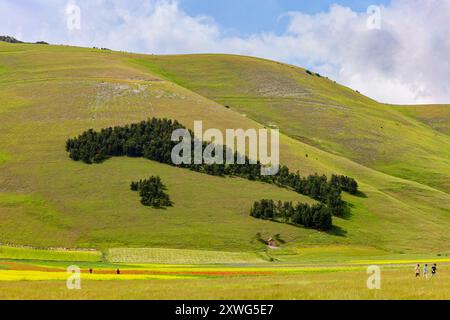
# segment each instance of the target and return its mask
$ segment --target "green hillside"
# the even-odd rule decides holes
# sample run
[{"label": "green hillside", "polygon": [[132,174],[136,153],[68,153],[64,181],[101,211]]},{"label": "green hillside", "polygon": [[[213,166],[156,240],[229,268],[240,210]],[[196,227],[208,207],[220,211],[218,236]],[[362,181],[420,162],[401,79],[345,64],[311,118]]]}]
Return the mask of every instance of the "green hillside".
[{"label": "green hillside", "polygon": [[426,124],[436,130],[446,134],[450,136],[450,118],[449,105],[418,105],[416,106],[406,106],[398,107],[396,108],[405,114]]},{"label": "green hillside", "polygon": [[[429,253],[445,253],[450,243],[450,201],[448,177],[450,137],[394,107],[381,105],[327,79],[309,75],[301,69],[259,59],[231,56],[147,56],[72,47],[0,43],[0,243],[38,246],[104,248],[142,247],[223,251],[255,251],[262,247],[255,237],[258,232],[264,237],[279,234],[286,242],[286,247],[339,244],[364,246],[396,252]],[[358,180],[364,196],[345,196],[351,207],[351,215],[344,219],[334,218],[335,231],[326,233],[251,218],[248,213],[252,203],[263,198],[308,202],[313,200],[278,187],[236,178],[219,178],[171,167],[143,159],[115,158],[94,166],[71,161],[64,149],[66,140],[90,128],[98,129],[140,121],[151,117],[175,119],[191,128],[194,120],[203,120],[206,128],[257,128],[270,125],[280,126],[282,162],[303,173],[347,174]],[[167,210],[157,210],[141,206],[135,193],[129,191],[129,183],[151,175],[161,176],[175,205]]]},{"label": "green hillside", "polygon": [[[423,183],[446,192],[450,191],[448,168],[450,168],[450,141],[449,137],[404,115],[396,107],[380,104],[348,88],[343,87],[324,77],[306,72],[306,70],[283,64],[249,57],[215,55],[187,55],[144,58],[135,61],[168,79],[222,104],[230,107],[267,126],[279,126],[284,133],[293,138],[332,153],[344,156],[356,162],[391,175]],[[448,121],[449,106],[441,106],[440,129],[444,129]]]}]

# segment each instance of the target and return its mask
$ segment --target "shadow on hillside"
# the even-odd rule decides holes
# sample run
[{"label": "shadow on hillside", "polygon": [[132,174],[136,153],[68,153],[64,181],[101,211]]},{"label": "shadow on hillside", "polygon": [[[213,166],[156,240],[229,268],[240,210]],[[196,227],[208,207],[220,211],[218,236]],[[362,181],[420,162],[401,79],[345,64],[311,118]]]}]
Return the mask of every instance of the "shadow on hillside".
[{"label": "shadow on hillside", "polygon": [[346,237],[347,235],[347,231],[338,226],[333,225],[331,230],[327,232],[327,234],[340,237]]},{"label": "shadow on hillside", "polygon": [[360,198],[368,198],[368,197],[364,192],[360,191],[359,191],[355,194],[353,195]]},{"label": "shadow on hillside", "polygon": [[354,205],[350,203],[346,202],[345,203],[343,211],[343,215],[338,218],[340,218],[346,220],[350,220],[353,216],[352,210],[354,207]]}]

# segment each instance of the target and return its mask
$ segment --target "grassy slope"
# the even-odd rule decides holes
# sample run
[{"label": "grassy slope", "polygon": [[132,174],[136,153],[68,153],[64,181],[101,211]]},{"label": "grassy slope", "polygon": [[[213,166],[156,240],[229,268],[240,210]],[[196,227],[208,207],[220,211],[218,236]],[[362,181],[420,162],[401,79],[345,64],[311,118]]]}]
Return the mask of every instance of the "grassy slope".
[{"label": "grassy slope", "polygon": [[[366,198],[345,196],[353,207],[350,219],[334,219],[338,228],[333,235],[252,219],[248,215],[248,209],[253,201],[264,197],[285,200],[309,200],[294,193],[268,185],[236,179],[222,179],[173,168],[141,159],[114,159],[96,167],[70,161],[64,151],[65,140],[90,127],[96,128],[133,122],[154,116],[174,118],[191,127],[194,120],[204,120],[207,126],[222,128],[249,128],[261,126],[247,117],[232,103],[233,111],[170,82],[162,81],[145,66],[136,65],[135,60],[149,57],[68,47],[0,44],[0,63],[7,72],[0,76],[0,122],[0,154],[8,155],[0,166],[0,218],[0,242],[44,246],[118,247],[123,246],[180,248],[236,251],[257,249],[261,246],[254,238],[257,231],[267,236],[279,233],[291,246],[340,243],[362,245],[397,251],[426,252],[439,252],[447,249],[450,242],[449,195],[428,186],[382,173],[314,146],[314,135],[302,141],[282,135],[282,161],[304,173],[318,172],[323,173],[339,172],[351,175],[359,180]],[[176,206],[162,212],[142,207],[135,194],[128,190],[129,181],[157,173],[164,179]],[[233,86],[238,79],[218,74],[225,88]],[[261,112],[268,120],[254,118],[265,124],[270,121],[277,122],[276,114]],[[404,116],[403,120],[419,128],[425,127]],[[282,127],[282,131],[288,133],[299,125],[292,121],[292,129]],[[400,140],[407,140],[408,134],[404,132]],[[437,172],[442,164],[438,154]],[[281,97],[280,101],[296,103]],[[307,134],[300,128],[299,135]],[[271,84],[279,89],[276,81]],[[288,82],[282,87],[290,88]],[[440,135],[436,143],[440,145]]]},{"label": "grassy slope", "polygon": [[[2,219],[0,241],[21,244],[44,246],[145,246],[212,249],[249,250],[259,246],[254,238],[258,231],[265,236],[280,233],[289,239],[312,236],[317,232],[251,219],[247,214],[253,201],[266,197],[283,200],[306,201],[310,199],[277,187],[238,179],[224,179],[173,168],[142,159],[113,159],[101,165],[91,166],[70,161],[64,149],[65,140],[91,127],[97,128],[139,121],[153,116],[175,118],[190,126],[200,115],[207,119],[221,118],[222,127],[250,127],[252,123],[204,98],[121,63],[122,55],[82,49],[63,47],[16,46],[0,44],[1,48],[12,50],[11,54],[3,52],[0,56],[0,64],[8,65],[10,71],[0,79],[0,91],[8,94],[8,104],[1,106],[0,151],[11,155],[1,168],[0,211]],[[168,187],[175,207],[165,210],[155,210],[141,206],[137,195],[129,190],[129,182],[152,175],[159,174]],[[317,235],[325,239],[327,235]]]},{"label": "grassy slope", "polygon": [[416,106],[406,106],[398,107],[396,108],[406,115],[418,120],[428,125],[434,129],[450,136],[450,118],[449,105],[418,105]]},{"label": "grassy slope", "polygon": [[[304,69],[270,61],[247,57],[223,55],[181,55],[179,56],[154,56],[135,61],[181,85],[247,115],[260,123],[267,125],[278,125],[283,132],[292,137],[330,152],[344,156],[366,166],[376,169],[394,176],[416,181],[437,188],[446,192],[450,191],[448,168],[450,167],[450,137],[406,116],[394,107],[378,103],[345,87],[338,85],[327,79],[307,74]],[[441,121],[450,114],[449,106],[439,107]]]}]

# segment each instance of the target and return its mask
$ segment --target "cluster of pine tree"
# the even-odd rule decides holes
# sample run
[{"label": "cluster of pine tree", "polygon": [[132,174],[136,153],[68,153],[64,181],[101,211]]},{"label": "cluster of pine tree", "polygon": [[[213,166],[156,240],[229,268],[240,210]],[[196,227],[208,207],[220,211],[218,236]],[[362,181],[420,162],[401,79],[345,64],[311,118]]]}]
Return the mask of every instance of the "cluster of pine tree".
[{"label": "cluster of pine tree", "polygon": [[[172,150],[180,142],[175,142],[171,140],[172,132],[178,129],[186,129],[179,122],[170,120],[153,118],[153,119],[134,124],[118,127],[102,129],[99,133],[91,129],[83,133],[76,138],[70,139],[66,142],[66,150],[73,161],[82,161],[88,164],[96,163],[100,163],[115,156],[142,157],[165,164],[174,165],[171,158]],[[194,164],[194,153],[192,153],[191,164],[184,164],[179,166],[199,172],[217,176],[237,176],[249,179],[254,180],[261,176],[261,164],[250,164],[248,157],[243,157],[245,164]],[[236,163],[241,156],[235,152],[234,157]],[[196,141],[193,138],[191,147],[194,151]],[[203,142],[203,151],[208,146],[208,142]],[[226,153],[226,147],[222,146],[223,153]],[[190,130],[191,137],[193,134]]]},{"label": "cluster of pine tree", "polygon": [[308,196],[328,206],[334,215],[343,217],[345,209],[345,203],[342,199],[342,189],[340,182],[340,176],[334,175],[333,174],[332,179],[328,180],[327,176],[323,175],[321,176],[317,174],[303,177],[298,173],[300,172],[294,173],[290,172],[286,166],[282,166],[276,176],[263,177],[270,182],[280,186],[290,188],[300,194]]},{"label": "cluster of pine tree", "polygon": [[294,206],[292,202],[280,202],[276,203],[272,200],[263,199],[263,200],[254,203],[250,213],[251,216],[260,219],[270,220],[293,224],[322,231],[329,231],[332,227],[332,213],[329,207],[321,203],[310,206],[309,204],[299,203]]},{"label": "cluster of pine tree", "polygon": [[142,180],[138,182],[131,182],[131,191],[138,191],[141,198],[141,203],[145,206],[150,206],[156,208],[162,208],[172,206],[172,202],[170,201],[170,197],[165,192],[167,189],[161,180],[159,176],[155,177],[153,176],[148,179]]},{"label": "cluster of pine tree", "polygon": [[[102,162],[107,159],[114,156],[144,157],[148,159],[174,166],[171,157],[173,148],[179,143],[171,140],[173,131],[186,128],[178,122],[170,120],[153,118],[153,119],[121,127],[108,128],[97,132],[91,129],[74,139],[69,139],[66,144],[66,149],[69,153],[71,158],[76,161],[82,161],[89,164]],[[194,171],[217,176],[234,176],[252,180],[256,180],[289,188],[301,194],[309,196],[328,206],[335,216],[343,216],[345,204],[342,200],[341,194],[343,190],[357,194],[358,186],[355,180],[349,177],[333,175],[330,181],[326,176],[312,175],[303,178],[299,173],[293,173],[285,166],[281,167],[278,175],[268,176],[261,175],[261,163],[251,164],[248,158],[235,152],[234,154],[235,164],[194,164],[194,152],[192,152],[191,164],[184,164],[179,166]],[[238,164],[237,159],[243,159],[244,164]],[[203,150],[209,145],[205,142],[203,146]],[[226,146],[222,146],[222,150],[226,153]],[[193,138],[192,143],[192,151],[195,143]]]},{"label": "cluster of pine tree", "polygon": [[74,139],[69,139],[66,144],[66,150],[70,153],[70,157],[76,161],[80,160],[88,164],[95,163],[99,163],[111,157],[116,156],[143,157],[163,163],[171,163],[171,153],[173,148],[177,143],[171,141],[172,131],[185,128],[176,121],[161,119],[153,119],[135,124],[118,127],[102,129],[99,133],[91,129]]},{"label": "cluster of pine tree", "polygon": [[9,36],[0,36],[0,41],[4,42],[17,44],[18,43],[23,43],[23,42],[18,40],[13,37]]},{"label": "cluster of pine tree", "polygon": [[332,175],[331,179],[331,183],[334,185],[339,186],[342,190],[351,194],[354,195],[358,193],[358,183],[352,178],[346,176],[340,175],[342,176]]}]

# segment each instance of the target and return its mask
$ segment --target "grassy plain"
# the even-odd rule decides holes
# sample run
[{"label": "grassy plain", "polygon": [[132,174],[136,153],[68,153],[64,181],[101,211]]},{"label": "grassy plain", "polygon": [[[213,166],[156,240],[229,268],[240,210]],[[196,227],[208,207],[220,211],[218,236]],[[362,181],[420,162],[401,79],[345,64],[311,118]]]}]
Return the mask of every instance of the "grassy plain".
[{"label": "grassy plain", "polygon": [[20,282],[0,281],[0,299],[149,299],[177,299],[184,300],[188,297],[193,300],[224,299],[228,300],[239,299],[289,299],[300,300],[321,299],[344,300],[353,299],[378,300],[383,299],[420,300],[433,299],[448,300],[450,288],[449,268],[445,267],[443,275],[431,280],[415,279],[410,268],[384,268],[382,272],[382,290],[368,290],[366,286],[367,276],[365,270],[353,271],[325,272],[308,272],[300,274],[292,274],[265,276],[247,276],[192,279],[166,279],[140,280],[102,281],[82,280],[82,289],[78,291],[68,291],[65,285],[65,281],[25,281]]},{"label": "grassy plain", "polygon": [[[111,249],[108,254],[102,255],[103,262],[97,262],[100,252],[91,252],[87,258],[85,252],[35,249],[27,248],[14,248],[2,246],[0,253],[0,299],[182,299],[264,299],[449,299],[450,281],[450,257],[441,257],[429,255],[394,255],[371,248],[339,246],[298,248],[296,253],[275,249],[267,255],[274,257],[274,261],[259,259],[256,253],[235,254],[223,252],[221,259],[229,259],[227,264],[222,264],[216,252],[206,251],[162,249]],[[414,279],[414,267],[416,263],[438,263],[438,277],[433,279]],[[367,290],[368,265],[378,265],[381,269],[381,290]],[[81,290],[69,290],[66,285],[69,275],[67,268],[74,265],[79,266],[81,273]],[[76,258],[84,259],[77,263]],[[116,274],[118,267],[121,272]]]},{"label": "grassy plain", "polygon": [[0,259],[25,260],[33,260],[56,261],[61,261],[94,262],[101,261],[101,252],[93,250],[91,251],[71,250],[57,249],[40,249],[20,247],[0,246]]},{"label": "grassy plain", "polygon": [[68,290],[66,284],[69,275],[60,264],[21,264],[17,262],[0,262],[0,299],[176,299],[185,300],[188,296],[190,300],[203,299],[329,299],[440,299],[445,300],[449,299],[450,283],[450,267],[446,264],[440,264],[438,277],[431,279],[415,278],[413,264],[384,265],[379,261],[372,261],[381,266],[381,290],[369,290],[367,286],[368,274],[366,265],[306,266],[293,264],[262,264],[250,266],[227,266],[219,265],[211,266],[193,265],[189,266],[159,265],[127,265],[122,267],[120,275],[115,274],[114,266],[98,268],[94,266],[94,275],[87,272],[88,265],[83,267],[81,277],[81,290]]}]

